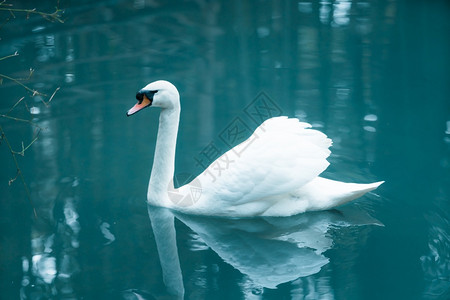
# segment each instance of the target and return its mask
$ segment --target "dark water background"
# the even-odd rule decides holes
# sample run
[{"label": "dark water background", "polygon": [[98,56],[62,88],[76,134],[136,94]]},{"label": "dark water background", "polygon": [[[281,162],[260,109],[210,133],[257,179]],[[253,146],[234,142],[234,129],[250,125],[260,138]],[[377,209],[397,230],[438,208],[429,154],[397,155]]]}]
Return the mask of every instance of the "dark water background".
[{"label": "dark water background", "polygon": [[[11,19],[0,28],[0,56],[20,54],[0,62],[0,73],[17,78],[27,77],[31,67],[35,70],[32,77],[23,83],[48,95],[60,87],[48,108],[42,102],[50,97],[34,96],[6,78],[0,87],[0,113],[29,120],[43,128],[37,141],[18,160],[39,218],[35,218],[20,178],[8,186],[8,181],[16,176],[16,168],[3,138],[0,143],[0,299],[151,299],[156,298],[217,299],[450,299],[450,3],[446,1],[178,1],[117,0],[113,1],[60,1],[65,23],[49,22],[38,16],[1,11],[2,20]],[[282,219],[228,220],[176,216],[174,230],[171,212],[155,210],[150,223],[145,198],[156,136],[158,110],[149,110],[129,119],[124,114],[134,103],[135,92],[154,79],[170,79],[182,94],[182,113],[177,147],[176,174],[200,174],[206,150],[226,151],[229,147],[220,134],[239,118],[251,132],[259,123],[247,113],[261,96],[276,108],[259,115],[281,114],[307,121],[333,139],[331,164],[323,176],[339,180],[359,182],[386,181],[378,190],[336,211],[308,214]],[[18,151],[32,140],[38,130],[30,124],[1,117],[0,124],[13,148]],[[54,11],[55,1],[13,1],[15,7]],[[10,108],[24,95],[24,100],[10,113]],[[173,251],[175,229],[178,251]],[[157,252],[157,244],[169,247]]]}]

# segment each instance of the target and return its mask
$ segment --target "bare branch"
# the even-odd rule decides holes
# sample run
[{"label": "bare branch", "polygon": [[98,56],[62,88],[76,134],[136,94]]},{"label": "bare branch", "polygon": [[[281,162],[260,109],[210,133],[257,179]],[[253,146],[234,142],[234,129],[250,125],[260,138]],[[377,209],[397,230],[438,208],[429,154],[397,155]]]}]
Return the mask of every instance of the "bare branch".
[{"label": "bare branch", "polygon": [[18,84],[28,91],[32,93],[33,96],[37,95],[44,96],[48,96],[45,94],[41,93],[36,90],[30,88],[21,82],[20,81],[19,79],[13,78],[9,76],[2,74],[0,74],[0,78],[2,78],[10,80]]},{"label": "bare branch", "polygon": [[47,102],[42,99],[42,101],[45,105],[47,108],[49,104],[53,99],[56,93],[59,91],[60,87],[57,87]]},{"label": "bare branch", "polygon": [[19,99],[10,109],[7,114],[8,114],[13,110],[14,110],[15,107],[21,102],[22,102],[22,100],[26,97],[23,97]]},{"label": "bare branch", "polygon": [[11,149],[15,155],[16,154],[23,156],[25,155],[25,151],[39,138],[39,135],[41,131],[41,129],[40,128],[36,135],[30,143],[25,147],[24,148],[24,144],[22,140],[22,150],[18,152]]},{"label": "bare branch", "polygon": [[19,55],[17,51],[13,54],[9,55],[8,55],[4,57],[2,57],[1,56],[0,61],[13,57],[14,57]]},{"label": "bare branch", "polygon": [[47,13],[36,10],[36,8],[32,9],[23,9],[13,8],[13,4],[6,3],[6,1],[2,1],[4,2],[0,2],[0,10],[7,11],[9,11],[14,19],[15,17],[14,12],[19,13],[26,13],[26,18],[28,19],[32,14],[39,15],[48,21],[55,22],[64,23],[64,21],[62,17],[63,10],[62,10],[57,7],[56,7],[54,12],[50,13]]},{"label": "bare branch", "polygon": [[[29,112],[30,111],[24,97],[22,97],[12,106],[6,114],[0,114],[0,118],[3,118],[19,122],[28,123],[34,128],[36,128],[34,136],[31,141],[27,145],[22,141],[20,151],[14,151],[1,125],[0,126],[0,144],[6,144],[8,148],[16,168],[16,175],[8,181],[9,186],[12,184],[20,177],[31,206],[35,217],[37,218],[37,213],[32,201],[29,189],[26,183],[18,162],[17,155],[24,156],[26,151],[37,141],[43,128],[31,120],[14,117],[9,115],[19,104],[23,103]],[[13,18],[16,18],[15,13],[24,13],[27,19],[32,15],[38,15],[49,21],[64,23],[62,18],[63,10],[59,9],[59,0],[58,1],[54,12],[47,13],[39,11],[35,8],[31,9],[26,9],[14,8],[14,4],[7,3],[7,0],[0,0],[0,11],[5,11],[9,12],[10,16],[6,18],[0,26],[0,29]],[[30,68],[29,73],[27,78],[14,78],[4,74],[0,74],[0,85],[2,84],[4,79],[12,81],[31,93],[31,97],[38,96],[47,97],[47,95],[25,85],[22,81],[27,81],[33,76],[34,70]],[[42,103],[46,106],[52,101],[55,95],[60,88],[58,86],[48,100],[41,99]],[[19,55],[17,51],[14,53],[0,58],[0,61],[2,61]]]},{"label": "bare branch", "polygon": [[37,219],[37,213],[31,198],[31,195],[28,186],[25,181],[22,171],[20,169],[17,159],[16,155],[13,150],[11,146],[1,125],[0,126],[0,132],[2,139],[6,144],[10,151],[13,160],[16,167],[17,172],[15,177],[9,180],[8,184],[11,185],[19,176],[21,180],[23,185],[28,199],[33,210],[34,215]]},{"label": "bare branch", "polygon": [[13,117],[8,115],[0,114],[0,118],[1,117],[13,120],[15,121],[28,123],[37,128],[42,129],[40,130],[45,129],[42,127],[30,120],[24,119]]},{"label": "bare branch", "polygon": [[10,185],[18,178],[20,171],[21,170],[17,169],[15,177],[10,179],[8,182],[8,186],[12,186]]}]

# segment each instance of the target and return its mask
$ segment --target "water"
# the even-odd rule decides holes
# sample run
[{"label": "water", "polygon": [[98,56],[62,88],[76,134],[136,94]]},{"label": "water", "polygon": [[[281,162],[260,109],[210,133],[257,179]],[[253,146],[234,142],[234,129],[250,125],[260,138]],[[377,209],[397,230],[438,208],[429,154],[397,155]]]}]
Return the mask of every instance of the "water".
[{"label": "water", "polygon": [[[209,299],[450,299],[449,175],[450,161],[450,5],[445,1],[220,1],[115,1],[62,1],[65,23],[49,22],[38,16],[16,13],[1,29],[0,55],[20,54],[0,62],[0,73],[17,78],[27,77],[31,67],[36,71],[23,83],[48,95],[32,97],[25,89],[4,78],[1,88],[0,114],[6,114],[21,97],[25,97],[9,115],[31,120],[42,129],[37,140],[18,160],[30,193],[31,205],[19,177],[8,186],[17,173],[4,139],[0,145],[1,168],[0,177],[0,257],[1,299],[158,299],[162,298]],[[260,99],[271,105],[265,116],[283,114],[309,122],[333,139],[331,164],[323,176],[334,179],[359,182],[386,181],[377,191],[337,210],[276,219],[229,220],[175,215],[165,209],[147,208],[145,196],[156,136],[158,110],[149,110],[127,119],[124,114],[134,103],[134,93],[150,81],[163,78],[174,82],[182,96],[182,111],[175,168],[180,180],[201,172],[204,160],[227,150],[232,142],[222,134],[238,120],[246,128],[242,135],[248,135],[258,124],[260,115],[251,114]],[[16,152],[33,140],[38,129],[27,123],[1,118],[0,125]],[[14,1],[15,6],[54,11],[55,2],[37,4],[30,1]],[[49,106],[42,104],[60,86]],[[2,20],[12,15],[2,11]],[[32,205],[39,217],[33,217]]]}]

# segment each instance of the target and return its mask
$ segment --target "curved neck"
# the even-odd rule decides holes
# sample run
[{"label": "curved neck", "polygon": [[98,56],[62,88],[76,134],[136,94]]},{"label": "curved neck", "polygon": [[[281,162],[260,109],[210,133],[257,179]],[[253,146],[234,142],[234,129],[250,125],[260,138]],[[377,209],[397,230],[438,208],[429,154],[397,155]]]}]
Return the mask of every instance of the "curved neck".
[{"label": "curved neck", "polygon": [[180,108],[178,107],[171,108],[166,108],[161,110],[154,158],[153,165],[149,182],[147,197],[148,201],[153,204],[163,206],[167,200],[167,191],[170,184],[173,189],[173,180],[175,161],[176,142],[179,122]]}]

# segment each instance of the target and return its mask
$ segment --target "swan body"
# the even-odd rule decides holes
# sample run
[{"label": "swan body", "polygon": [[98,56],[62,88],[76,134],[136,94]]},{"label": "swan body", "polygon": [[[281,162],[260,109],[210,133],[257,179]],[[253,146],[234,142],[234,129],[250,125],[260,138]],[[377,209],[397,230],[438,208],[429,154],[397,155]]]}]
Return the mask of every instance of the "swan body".
[{"label": "swan body", "polygon": [[153,165],[148,188],[147,199],[150,204],[169,208],[191,214],[236,217],[267,216],[289,216],[308,211],[326,210],[353,200],[378,187],[383,181],[367,184],[346,183],[323,178],[318,176],[330,165],[326,159],[330,154],[331,141],[325,134],[310,128],[311,126],[294,118],[276,117],[267,120],[257,128],[253,134],[245,141],[226,152],[190,183],[176,189],[173,184],[176,141],[178,129],[180,110],[179,94],[175,86],[169,82],[160,80],[149,84],[137,93],[138,103],[126,113],[129,116],[149,106],[161,107],[161,111]]}]

